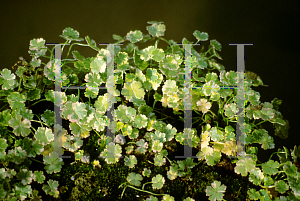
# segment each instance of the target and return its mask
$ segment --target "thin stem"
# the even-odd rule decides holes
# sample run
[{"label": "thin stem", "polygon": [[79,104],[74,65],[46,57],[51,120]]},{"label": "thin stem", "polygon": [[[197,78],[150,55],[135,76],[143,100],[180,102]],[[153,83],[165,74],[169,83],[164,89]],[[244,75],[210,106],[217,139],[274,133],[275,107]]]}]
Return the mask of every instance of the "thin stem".
[{"label": "thin stem", "polygon": [[159,40],[156,40],[155,44],[155,48],[156,50],[160,39],[158,39]]},{"label": "thin stem", "polygon": [[139,191],[147,193],[158,196],[167,195],[165,194],[157,194],[144,190],[139,189],[134,187],[130,185],[126,186],[129,187]]},{"label": "thin stem", "polygon": [[34,103],[30,106],[29,107],[33,106],[38,103],[44,101],[48,101],[46,99],[42,99]]},{"label": "thin stem", "polygon": [[148,104],[149,102],[150,91],[148,91]]},{"label": "thin stem", "polygon": [[6,104],[2,107],[1,107],[0,111],[2,111],[2,109],[6,107],[8,104]]},{"label": "thin stem", "polygon": [[167,40],[161,37],[158,37],[159,39],[165,41],[167,43],[169,44],[167,45],[171,45],[171,43]]},{"label": "thin stem", "polygon": [[124,40],[120,40],[122,41],[119,41],[113,44],[116,44],[114,45],[120,44],[126,41]]},{"label": "thin stem", "polygon": [[66,60],[68,58],[70,51],[73,45],[76,45],[88,47],[89,45],[88,44],[74,43],[70,46],[70,47],[66,57]]},{"label": "thin stem", "polygon": [[31,158],[29,159],[33,160],[42,164],[44,163],[42,162],[30,157],[27,158]]},{"label": "thin stem", "polygon": [[209,57],[204,59],[204,61],[206,61],[212,58],[214,55],[212,55]]},{"label": "thin stem", "polygon": [[216,116],[210,109],[209,111],[217,118],[217,114]]},{"label": "thin stem", "polygon": [[268,121],[269,120],[266,120],[262,121],[256,124],[256,126],[257,126],[263,123]]},{"label": "thin stem", "polygon": [[[50,127],[48,125],[40,121],[34,120],[30,120],[34,122],[40,123],[43,128],[43,125],[41,124],[47,125],[45,126]],[[36,114],[36,116],[37,116],[37,115]]]},{"label": "thin stem", "polygon": [[153,109],[157,101],[155,100],[154,99],[153,107]]},{"label": "thin stem", "polygon": [[[176,119],[174,118],[173,118],[167,115],[160,112],[155,109],[154,110],[154,111],[159,113],[172,119]],[[164,117],[164,119],[165,119],[165,118]]]},{"label": "thin stem", "polygon": [[206,54],[214,47],[210,47],[204,54],[206,57]]}]

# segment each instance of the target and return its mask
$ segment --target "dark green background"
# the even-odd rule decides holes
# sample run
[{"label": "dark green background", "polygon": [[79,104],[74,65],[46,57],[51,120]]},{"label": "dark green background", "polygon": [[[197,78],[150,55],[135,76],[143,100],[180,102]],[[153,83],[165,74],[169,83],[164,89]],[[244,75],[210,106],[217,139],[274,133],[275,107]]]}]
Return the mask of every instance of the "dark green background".
[{"label": "dark green background", "polygon": [[[130,0],[124,1],[74,1],[30,1],[1,1],[0,13],[1,33],[0,41],[1,45],[0,69],[6,68],[10,69],[17,61],[20,56],[30,60],[28,53],[29,41],[34,38],[44,38],[47,43],[61,43],[65,41],[59,36],[64,28],[71,27],[78,31],[81,37],[88,35],[98,43],[113,43],[112,34],[124,36],[131,30],[140,30],[146,34],[147,21],[163,21],[166,26],[165,38],[174,40],[180,43],[184,37],[191,41],[196,41],[192,33],[196,30],[207,32],[210,38],[218,40],[222,45],[222,50],[220,54],[224,60],[219,62],[224,65],[226,70],[236,70],[236,46],[229,46],[228,43],[253,43],[254,45],[245,47],[245,69],[257,73],[268,87],[253,88],[261,93],[261,102],[270,102],[276,97],[284,101],[279,110],[290,123],[290,131],[289,138],[285,140],[275,137],[276,147],[287,146],[290,150],[296,144],[300,144],[298,127],[299,115],[298,99],[299,89],[299,39],[299,21],[298,8],[294,1],[250,1],[240,0],[220,1],[212,0],[208,1],[184,0],[169,1],[165,0],[139,1]],[[87,48],[83,48],[79,51],[88,56],[95,56],[96,52]],[[278,148],[260,153],[263,158],[267,157]],[[202,44],[207,48],[208,42]],[[269,132],[273,137],[273,129]]]}]

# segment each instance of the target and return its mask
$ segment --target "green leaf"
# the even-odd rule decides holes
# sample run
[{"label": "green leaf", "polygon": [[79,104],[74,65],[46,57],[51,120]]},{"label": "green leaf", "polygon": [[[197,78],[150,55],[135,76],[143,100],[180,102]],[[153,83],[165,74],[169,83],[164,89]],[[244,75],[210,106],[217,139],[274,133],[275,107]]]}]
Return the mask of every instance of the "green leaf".
[{"label": "green leaf", "polygon": [[7,97],[7,100],[11,108],[11,109],[15,110],[13,109],[19,109],[23,107],[25,107],[26,96],[22,94],[21,94],[18,92],[14,92],[10,93]]},{"label": "green leaf", "polygon": [[129,156],[125,156],[124,163],[124,164],[130,168],[132,168],[137,164],[137,160],[135,155],[131,155],[128,157]]},{"label": "green leaf", "polygon": [[209,196],[209,199],[210,201],[223,200],[224,192],[225,194],[226,187],[225,185],[221,185],[221,182],[215,180],[212,184],[211,182],[211,186],[207,186],[206,190],[205,191],[207,196]]},{"label": "green leaf", "polygon": [[40,184],[44,183],[45,177],[43,173],[43,171],[36,171],[33,173],[33,177],[34,181],[36,181]]},{"label": "green leaf", "polygon": [[96,44],[95,40],[89,38],[91,37],[87,36],[86,35],[85,39],[89,46],[93,49],[97,51],[101,51],[100,50],[97,46],[97,42]]},{"label": "green leaf", "polygon": [[62,159],[63,158],[60,158],[56,152],[53,152],[48,155],[50,156],[44,156],[44,160],[43,158],[45,164],[46,164],[45,168],[47,173],[49,174],[56,173],[61,171],[62,165],[64,165],[64,163]]},{"label": "green leaf", "polygon": [[85,59],[84,56],[81,55],[77,50],[73,50],[72,53],[74,59],[81,60],[83,61]]},{"label": "green leaf", "polygon": [[250,188],[247,192],[249,196],[249,199],[254,200],[258,200],[260,196],[260,193],[254,189],[252,188]]},{"label": "green leaf", "polygon": [[278,168],[280,165],[276,160],[275,162],[272,160],[271,160],[267,161],[268,162],[262,164],[263,171],[268,174],[271,175],[273,175],[277,173],[278,172]]},{"label": "green leaf", "polygon": [[126,98],[127,100],[132,101],[134,97],[138,99],[140,99],[144,98],[145,93],[142,87],[142,83],[138,81],[134,81],[131,83],[126,83],[125,82],[124,87],[121,92]]},{"label": "green leaf", "polygon": [[221,156],[221,152],[217,151],[213,151],[212,154],[207,154],[205,155],[206,161],[208,165],[213,166],[217,164],[220,160],[222,155]]},{"label": "green leaf", "polygon": [[23,150],[20,146],[18,147],[13,148],[15,149],[10,149],[7,154],[8,159],[9,157],[10,162],[16,163],[17,164],[21,164],[27,156],[27,154],[25,150]]},{"label": "green leaf", "polygon": [[294,160],[297,160],[297,157],[300,158],[300,145],[297,149],[297,146],[295,145],[293,150],[292,150],[291,154]]},{"label": "green leaf", "polygon": [[170,167],[170,169],[167,173],[167,175],[168,179],[172,180],[176,179],[176,178],[178,175],[178,165],[174,163],[174,165],[173,163]]},{"label": "green leaf", "polygon": [[131,174],[130,172],[127,178],[127,181],[131,184],[135,186],[140,186],[141,182],[139,182],[143,179],[142,175],[134,173],[131,172]]},{"label": "green leaf", "polygon": [[128,34],[127,32],[126,39],[133,43],[135,43],[142,40],[143,39],[143,35],[141,31],[140,30],[136,30],[134,31],[130,31]]},{"label": "green leaf", "polygon": [[222,46],[221,45],[217,40],[211,40],[210,43],[211,46],[215,49],[219,51],[221,51]]},{"label": "green leaf", "polygon": [[35,38],[31,40],[30,43],[29,49],[31,50],[35,50],[37,51],[45,47],[45,42],[46,42],[43,38],[35,39]]},{"label": "green leaf", "polygon": [[255,170],[250,173],[249,180],[250,181],[254,184],[256,185],[260,185],[264,178],[264,174],[263,173],[259,168],[255,168]]},{"label": "green leaf", "polygon": [[36,154],[41,154],[44,150],[44,146],[40,144],[36,141],[32,142],[32,140],[28,138],[24,138],[23,143],[22,149],[23,147],[24,149],[27,153],[28,157],[34,157],[32,158],[36,157]]},{"label": "green leaf", "polygon": [[147,82],[148,80],[151,84],[153,89],[156,91],[160,85],[163,79],[163,77],[157,70],[152,68],[148,68],[146,72],[146,76]]},{"label": "green leaf", "polygon": [[59,36],[65,39],[65,40],[76,41],[81,41],[85,40],[83,38],[79,38],[79,32],[73,29],[73,28],[68,27],[64,29],[62,35]]},{"label": "green leaf", "polygon": [[120,157],[121,157],[122,150],[120,145],[116,144],[115,144],[112,142],[110,142],[107,146],[107,148],[103,151],[101,152],[100,157],[103,157],[108,164],[110,164],[118,162]]},{"label": "green leaf", "polygon": [[156,155],[154,159],[154,165],[157,166],[161,166],[165,164],[166,160],[162,155]]},{"label": "green leaf", "polygon": [[254,161],[250,158],[244,158],[246,159],[241,159],[236,163],[235,172],[238,174],[240,174],[245,177],[246,175],[247,177],[248,172],[252,172],[255,168],[255,161]]},{"label": "green leaf", "polygon": [[142,70],[138,69],[136,69],[136,77],[139,78],[140,81],[145,82],[146,81],[146,77],[143,73]]},{"label": "green leaf", "polygon": [[7,175],[7,173],[6,173],[4,168],[1,168],[0,171],[0,177],[1,179],[5,179],[5,178]]},{"label": "green leaf", "polygon": [[184,201],[196,201],[192,198],[189,197],[183,200]]},{"label": "green leaf", "polygon": [[164,195],[162,199],[162,201],[175,201],[175,198],[172,196],[168,195]]},{"label": "green leaf", "polygon": [[[68,150],[72,152],[74,152],[83,145],[83,140],[82,142],[81,137],[79,137],[75,136],[75,137],[72,135],[67,135],[65,141],[63,143],[63,147]],[[72,133],[74,133],[74,123],[71,123],[70,126],[71,131],[72,129]],[[80,129],[78,127],[77,132],[80,133]]]},{"label": "green leaf", "polygon": [[265,133],[262,138],[260,142],[259,143],[263,145],[261,146],[264,150],[268,149],[272,149],[275,148],[274,140],[273,137]]},{"label": "green leaf", "polygon": [[1,82],[0,83],[1,84],[2,84],[2,85],[2,89],[5,90],[14,89],[15,86],[16,88],[16,79],[15,81],[16,76],[12,73],[11,72],[11,71],[5,68],[6,69],[2,69],[0,77],[0,81],[3,80],[2,81],[2,83]]},{"label": "green leaf", "polygon": [[284,163],[283,169],[287,175],[288,176],[292,177],[296,177],[297,172],[297,168],[294,164],[293,165],[291,161],[288,161],[288,163],[287,161],[285,165]]},{"label": "green leaf", "polygon": [[32,194],[32,189],[30,185],[24,185],[20,183],[16,183],[14,187],[15,187],[14,190],[15,195],[18,199],[19,200],[24,200]]},{"label": "green leaf", "polygon": [[80,119],[84,118],[87,114],[87,110],[84,108],[86,107],[84,103],[80,103],[78,102],[74,103],[70,102],[68,102],[63,106],[62,110],[62,114],[64,118],[69,120],[71,122],[79,122]]},{"label": "green leaf", "polygon": [[236,114],[238,111],[237,105],[234,103],[230,104],[225,105],[224,110],[225,108],[225,115],[231,119],[233,119],[236,115]]},{"label": "green leaf", "polygon": [[152,151],[155,153],[160,152],[161,151],[163,147],[163,143],[158,140],[155,140],[153,143],[152,147]]},{"label": "green leaf", "polygon": [[285,139],[288,137],[288,131],[290,127],[289,125],[289,121],[287,120],[283,120],[285,121],[285,125],[276,124],[274,125],[276,129],[275,130],[275,135],[279,136],[280,138]]},{"label": "green leaf", "polygon": [[119,41],[123,40],[124,39],[120,36],[115,34],[113,34],[113,39]]},{"label": "green leaf", "polygon": [[37,132],[36,130],[35,137],[36,139],[40,144],[45,145],[50,144],[50,142],[54,140],[54,135],[50,129],[45,127],[38,127]]},{"label": "green leaf", "polygon": [[154,37],[157,37],[164,36],[164,33],[166,29],[166,26],[164,24],[160,24],[154,23],[150,26],[147,26],[146,28],[150,34]]},{"label": "green leaf", "polygon": [[165,180],[163,176],[159,174],[157,175],[156,176],[152,178],[152,185],[153,189],[161,189],[163,185],[165,182]]},{"label": "green leaf", "polygon": [[142,114],[137,115],[139,116],[135,116],[133,123],[133,127],[134,126],[140,129],[143,128],[145,128],[146,127],[148,122],[147,120],[148,120],[146,116]]},{"label": "green leaf", "polygon": [[18,171],[17,178],[22,181],[20,182],[24,185],[31,184],[33,175],[32,171],[29,170],[29,171],[26,169],[21,169],[19,173]]},{"label": "green leaf", "polygon": [[6,139],[0,138],[0,158],[1,160],[4,159],[4,158],[6,154],[5,150],[8,146],[7,142],[6,144],[7,140]]},{"label": "green leaf", "polygon": [[138,152],[144,154],[146,153],[148,146],[148,142],[144,142],[146,141],[144,139],[140,139],[140,140],[136,142],[137,147],[138,146],[136,150]]},{"label": "green leaf", "polygon": [[125,146],[126,154],[131,154],[133,152],[134,148],[134,147],[135,146],[131,145],[126,147]]},{"label": "green leaf", "polygon": [[276,123],[274,124],[278,124],[284,126],[285,126],[286,123],[283,119],[279,118],[274,118],[269,120],[272,124]]},{"label": "green leaf", "polygon": [[38,38],[40,39],[33,39],[30,41],[29,52],[32,57],[37,57],[35,58],[46,55],[47,49],[45,46],[45,42],[47,42],[42,38]]},{"label": "green leaf", "polygon": [[279,193],[284,194],[288,189],[289,191],[289,185],[285,184],[287,183],[282,180],[278,180],[280,181],[276,181],[275,184],[275,188]]},{"label": "green leaf", "polygon": [[143,60],[142,58],[141,60],[141,55],[144,54],[139,51],[135,49],[134,52],[134,62],[137,67],[141,70],[143,71],[144,70],[149,66],[149,63],[148,62]]},{"label": "green leaf", "polygon": [[151,21],[146,22],[149,24],[160,24],[164,22]]},{"label": "green leaf", "polygon": [[26,94],[27,99],[31,101],[38,100],[41,98],[41,89],[31,89],[27,91]]},{"label": "green leaf", "polygon": [[116,120],[120,120],[123,123],[128,123],[133,121],[136,115],[136,110],[134,108],[125,106],[126,105],[119,105],[117,110],[115,111],[116,115]]},{"label": "green leaf", "polygon": [[163,93],[168,95],[172,95],[177,93],[178,91],[178,86],[176,86],[176,81],[172,80],[166,80],[166,82],[164,82],[164,86],[162,88]]},{"label": "green leaf", "polygon": [[211,139],[216,142],[220,142],[224,139],[223,132],[215,127],[213,127],[210,132]]},{"label": "green leaf", "polygon": [[152,51],[156,50],[155,49],[155,47],[153,46],[147,46],[149,47],[142,49],[144,50],[142,50],[137,53],[140,55],[140,59],[144,61],[147,61],[152,58]]},{"label": "green leaf", "polygon": [[104,73],[106,69],[106,63],[103,59],[102,57],[97,57],[95,58],[94,58],[90,64],[91,72],[95,74],[102,73]]},{"label": "green leaf", "polygon": [[48,185],[46,185],[44,184],[42,188],[43,188],[43,189],[46,193],[47,194],[52,196],[56,198],[60,197],[59,196],[59,193],[58,188],[59,184],[58,181],[57,181],[50,179],[51,180],[47,181]]},{"label": "green leaf", "polygon": [[205,32],[201,32],[197,30],[195,31],[194,31],[193,35],[195,36],[198,41],[204,41],[208,40],[208,34]]},{"label": "green leaf", "polygon": [[146,168],[145,167],[142,173],[143,176],[150,177],[151,172],[152,171]]},{"label": "green leaf", "polygon": [[[122,50],[129,54],[131,54],[134,50],[138,49],[138,46],[134,45],[134,43],[131,43],[127,44],[126,48]],[[118,49],[116,48],[119,46],[115,47],[115,49]]]},{"label": "green leaf", "polygon": [[41,119],[49,126],[55,125],[54,124],[54,118],[55,116],[54,111],[52,111],[47,109],[43,112],[45,113],[41,115]]},{"label": "green leaf", "polygon": [[280,106],[282,102],[283,101],[277,98],[274,98],[271,102],[273,106],[273,107],[275,110],[279,110],[279,104]]},{"label": "green leaf", "polygon": [[164,50],[159,48],[157,49],[156,49],[152,51],[152,59],[156,61],[156,62],[160,62],[165,56]]},{"label": "green leaf", "polygon": [[24,118],[20,115],[17,115],[9,121],[9,125],[14,129],[13,131],[16,136],[18,136],[23,135],[21,136],[25,137],[29,135],[31,131],[30,126],[31,128],[31,122],[27,119],[20,120],[22,119],[20,118]]},{"label": "green leaf", "polygon": [[173,55],[165,55],[167,56],[163,58],[162,61],[159,62],[159,68],[162,73],[167,77],[167,80],[170,76],[170,78],[174,78],[178,77],[178,74],[185,70],[181,67],[180,66],[183,61],[180,55],[179,54],[175,54]]}]

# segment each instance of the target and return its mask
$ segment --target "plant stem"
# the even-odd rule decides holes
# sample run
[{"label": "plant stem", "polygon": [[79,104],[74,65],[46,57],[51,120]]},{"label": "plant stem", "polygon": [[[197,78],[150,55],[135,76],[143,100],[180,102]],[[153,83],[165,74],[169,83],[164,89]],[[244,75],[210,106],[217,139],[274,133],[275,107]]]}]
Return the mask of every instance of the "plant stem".
[{"label": "plant stem", "polygon": [[169,43],[170,42],[165,39],[161,37],[157,37],[160,39],[166,42],[167,43],[169,44],[167,45],[172,45]]},{"label": "plant stem", "polygon": [[27,107],[30,107],[42,101],[48,101],[46,99],[42,99],[38,101]]},{"label": "plant stem", "polygon": [[[39,123],[43,126],[42,124],[47,125],[45,126],[50,127],[48,125],[40,121],[34,120],[29,120],[32,121]],[[36,116],[37,116],[37,115],[36,114]]]},{"label": "plant stem", "polygon": [[[174,118],[173,118],[167,115],[160,112],[155,109],[154,110],[154,111],[159,113],[165,116],[167,116],[167,118],[176,119]],[[166,119],[165,117],[164,119]],[[159,120],[161,120],[160,118]]]},{"label": "plant stem", "polygon": [[6,104],[2,107],[1,107],[0,111],[2,111],[2,109],[6,107],[8,104]]},{"label": "plant stem", "polygon": [[144,190],[139,189],[134,187],[130,185],[126,186],[142,192],[148,193],[153,195],[160,196],[167,195],[165,194],[157,194]]},{"label": "plant stem", "polygon": [[40,163],[43,164],[44,164],[44,163],[33,158],[29,157],[26,158],[30,158],[30,159]]},{"label": "plant stem", "polygon": [[269,120],[265,120],[263,121],[262,121],[256,124],[256,126],[257,126]]}]

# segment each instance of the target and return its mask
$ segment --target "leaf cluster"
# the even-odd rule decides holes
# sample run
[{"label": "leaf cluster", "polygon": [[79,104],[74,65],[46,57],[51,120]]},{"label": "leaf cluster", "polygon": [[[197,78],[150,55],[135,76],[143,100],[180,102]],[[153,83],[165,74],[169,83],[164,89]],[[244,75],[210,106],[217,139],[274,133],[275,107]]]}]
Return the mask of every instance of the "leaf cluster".
[{"label": "leaf cluster", "polygon": [[[125,180],[119,187],[123,187],[122,197],[127,187],[150,195],[146,200],[158,200],[158,196],[165,200],[176,200],[173,196],[159,191],[166,184],[166,180],[173,180],[179,177],[183,180],[191,180],[192,169],[204,161],[209,166],[216,166],[223,157],[233,157],[238,149],[241,154],[231,163],[235,163],[234,172],[244,177],[249,177],[249,181],[261,188],[258,192],[252,188],[247,192],[250,200],[285,200],[291,198],[300,199],[299,172],[296,165],[300,156],[299,148],[295,147],[291,154],[286,148],[273,153],[267,163],[260,163],[257,158],[258,150],[253,144],[260,144],[262,149],[275,149],[274,138],[261,125],[268,122],[275,127],[274,134],[284,139],[288,137],[289,124],[278,110],[282,101],[276,98],[271,102],[261,103],[259,93],[251,88],[257,86],[265,86],[259,76],[250,71],[242,74],[232,71],[226,72],[224,66],[216,61],[222,59],[219,53],[222,47],[218,40],[210,40],[208,50],[204,52],[204,47],[198,52],[191,44],[191,62],[186,60],[185,48],[192,43],[185,38],[182,41],[183,48],[172,40],[167,40],[163,38],[166,27],[162,22],[151,21],[146,28],[148,35],[139,30],[131,31],[124,37],[112,35],[117,42],[107,49],[97,47],[97,43],[88,36],[80,39],[79,32],[69,27],[63,30],[61,37],[67,41],[62,45],[62,51],[69,46],[66,58],[59,61],[54,56],[54,48],[48,49],[43,38],[30,40],[29,53],[32,58],[30,62],[23,61],[14,74],[6,68],[0,72],[0,95],[5,104],[0,111],[0,128],[1,132],[0,145],[0,198],[7,200],[39,199],[37,191],[32,188],[33,181],[40,184],[45,194],[58,198],[60,194],[58,181],[50,179],[52,175],[59,173],[64,165],[63,161],[54,150],[58,142],[63,152],[67,151],[74,154],[76,163],[92,163],[91,154],[83,150],[85,140],[97,136],[100,160],[93,160],[93,168],[101,168],[100,163],[110,165],[122,162],[130,170]],[[185,111],[186,89],[185,76],[188,61],[190,64],[192,76],[191,87],[190,107],[196,114],[193,118],[192,128],[178,129],[173,122],[184,121],[181,117],[170,123],[171,116],[165,114],[165,109],[170,108],[174,115],[183,115]],[[169,154],[166,145],[172,141],[197,150],[198,163],[189,157],[182,161],[169,159]],[[205,190],[209,200],[222,200],[227,187],[215,179]],[[140,156],[144,156],[152,166],[167,170],[166,174],[154,172],[148,169],[138,172]],[[244,77],[244,105],[238,105],[237,90],[227,86],[235,86],[240,75]],[[45,109],[40,115],[33,112],[35,105],[43,101],[61,109],[57,115],[53,110]],[[93,57],[85,57],[76,50],[70,51],[75,45],[90,47],[98,53]],[[193,34],[197,40],[195,44],[208,41],[208,33],[196,30]],[[34,161],[42,165],[42,170],[31,171],[27,161]],[[154,45],[139,50],[137,42],[155,41]],[[68,86],[85,86],[84,94],[80,94],[80,88],[76,96]],[[235,130],[232,126],[237,123],[244,134],[237,140]],[[68,126],[56,124],[56,115],[60,116]],[[64,91],[55,91],[55,83],[66,87]],[[159,42],[164,42],[168,45],[165,50],[157,47]],[[270,159],[275,153],[279,156],[279,162]],[[106,86],[107,93],[100,92],[102,85]],[[244,107],[244,118],[237,112]],[[212,105],[218,106],[217,112],[213,111]],[[53,134],[57,131],[61,132],[59,138]],[[117,137],[106,135],[107,130]],[[143,183],[146,177],[150,177],[150,181]],[[118,46],[123,43],[128,44],[122,48]],[[155,104],[160,104],[163,109],[159,109]],[[115,61],[115,69],[110,68]],[[183,200],[195,200],[188,197]],[[278,193],[284,195],[279,198]],[[245,145],[247,150],[242,150]],[[71,52],[72,58],[68,58]]]}]

